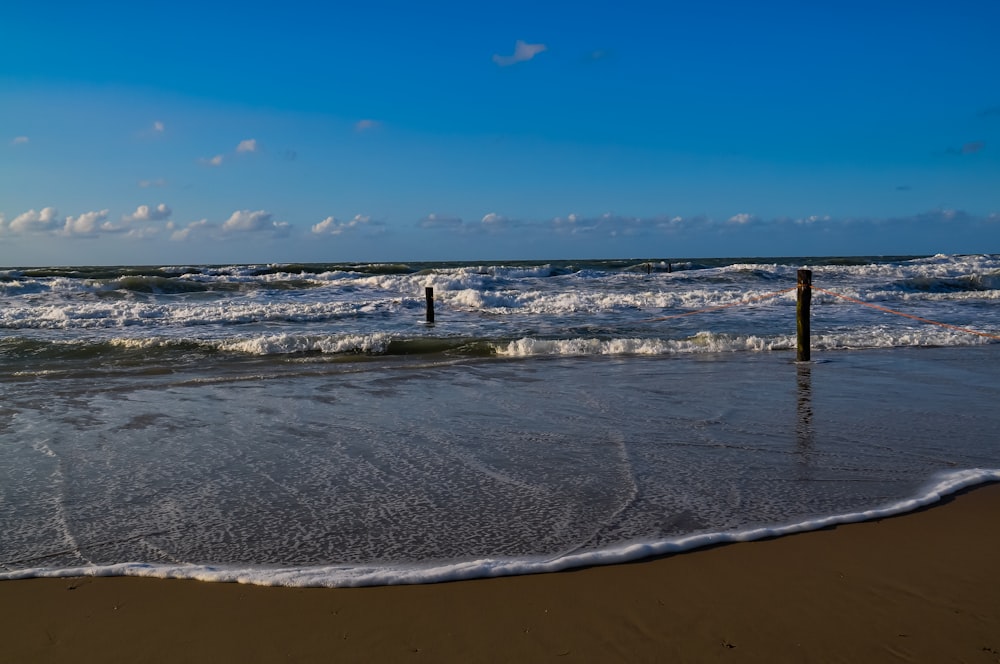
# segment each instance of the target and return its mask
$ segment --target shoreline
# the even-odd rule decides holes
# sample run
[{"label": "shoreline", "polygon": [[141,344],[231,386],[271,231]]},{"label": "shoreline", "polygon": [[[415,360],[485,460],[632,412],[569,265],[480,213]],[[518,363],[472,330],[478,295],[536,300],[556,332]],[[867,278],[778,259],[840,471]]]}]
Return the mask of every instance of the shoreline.
[{"label": "shoreline", "polygon": [[1000,550],[1000,482],[969,488],[906,514],[761,540],[719,545],[633,562],[548,573],[432,584],[346,588],[288,588],[131,577],[38,578],[0,581],[0,622],[4,627],[2,661],[62,662],[291,661],[546,661],[850,661],[1000,661],[1000,580],[995,553]]},{"label": "shoreline", "polygon": [[928,509],[949,501],[956,495],[1000,481],[1000,469],[966,469],[938,474],[936,483],[925,486],[922,492],[899,501],[865,510],[817,517],[798,522],[685,535],[664,540],[640,542],[542,560],[490,558],[451,561],[428,565],[373,565],[369,566],[321,565],[297,567],[246,566],[221,564],[173,565],[134,562],[66,568],[32,568],[0,572],[0,582],[36,578],[106,578],[125,577],[241,584],[276,587],[325,588],[356,588],[407,585],[420,585],[560,572],[586,568],[646,561],[731,544],[759,541],[825,529],[841,525],[884,519]]}]

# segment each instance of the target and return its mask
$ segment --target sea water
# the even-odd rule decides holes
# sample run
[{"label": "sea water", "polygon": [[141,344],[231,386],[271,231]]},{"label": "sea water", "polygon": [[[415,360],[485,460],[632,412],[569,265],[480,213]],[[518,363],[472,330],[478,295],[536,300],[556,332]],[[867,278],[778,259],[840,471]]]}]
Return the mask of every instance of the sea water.
[{"label": "sea water", "polygon": [[[423,582],[540,571],[626,560],[718,542],[750,539],[907,511],[971,484],[1000,479],[998,396],[1000,256],[582,261],[386,265],[367,264],[7,269],[0,272],[0,577],[128,574],[291,585],[362,585]],[[795,363],[795,277],[799,267],[811,267],[817,288],[954,327],[899,316],[819,291],[813,294],[813,362]],[[435,324],[425,323],[425,287],[435,289]]]}]

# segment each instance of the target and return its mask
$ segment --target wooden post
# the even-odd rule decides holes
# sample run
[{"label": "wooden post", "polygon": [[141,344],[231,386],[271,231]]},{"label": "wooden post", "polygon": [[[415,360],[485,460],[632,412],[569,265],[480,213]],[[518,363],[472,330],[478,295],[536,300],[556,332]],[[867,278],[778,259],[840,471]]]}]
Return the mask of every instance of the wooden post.
[{"label": "wooden post", "polygon": [[434,323],[435,318],[434,311],[434,300],[433,287],[425,287],[426,307],[426,323]]},{"label": "wooden post", "polygon": [[810,313],[812,277],[812,271],[808,269],[799,269],[797,273],[797,361],[803,362],[810,361]]}]

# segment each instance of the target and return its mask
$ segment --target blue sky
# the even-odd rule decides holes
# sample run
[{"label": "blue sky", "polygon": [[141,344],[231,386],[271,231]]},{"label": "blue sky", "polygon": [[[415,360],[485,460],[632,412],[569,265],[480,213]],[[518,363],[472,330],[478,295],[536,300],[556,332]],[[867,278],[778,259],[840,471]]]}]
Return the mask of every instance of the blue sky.
[{"label": "blue sky", "polygon": [[1000,3],[994,2],[665,2],[470,2],[265,3],[42,3],[14,0],[0,6],[0,265],[539,259],[550,258],[836,255],[1000,252]]}]

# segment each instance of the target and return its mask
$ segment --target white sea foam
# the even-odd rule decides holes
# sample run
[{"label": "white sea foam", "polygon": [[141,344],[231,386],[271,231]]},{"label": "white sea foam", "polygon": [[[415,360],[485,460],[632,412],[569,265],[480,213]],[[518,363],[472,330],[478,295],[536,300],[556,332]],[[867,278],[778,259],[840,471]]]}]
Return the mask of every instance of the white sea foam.
[{"label": "white sea foam", "polygon": [[558,339],[545,339],[523,338],[494,346],[498,355],[509,357],[615,355],[661,355],[681,353],[728,352],[740,350],[760,351],[767,350],[785,350],[796,347],[794,337],[785,336],[772,339],[767,339],[755,336],[743,336],[733,337],[706,332],[701,332],[689,338],[679,340],[631,338],[621,338],[604,340],[592,338]]},{"label": "white sea foam", "polygon": [[308,352],[317,352],[334,354],[345,353],[370,353],[383,354],[392,338],[388,334],[329,336],[308,336],[281,334],[222,341],[216,343],[220,350],[258,355],[286,354]]},{"label": "white sea foam", "polygon": [[[494,344],[495,354],[506,357],[565,356],[653,356],[679,354],[782,351],[795,349],[797,344],[796,335],[733,335],[702,331],[682,339],[642,338],[616,338],[612,339],[584,338],[549,339],[523,337],[512,341]],[[916,325],[909,329],[878,327],[832,334],[816,334],[811,337],[811,347],[817,350],[849,350],[923,346],[928,347],[991,344],[991,339],[947,328]]]},{"label": "white sea foam", "polygon": [[675,554],[721,544],[753,541],[900,515],[937,503],[944,497],[977,485],[1000,481],[1000,469],[968,469],[943,473],[913,497],[862,511],[817,517],[792,523],[762,526],[733,531],[703,533],[661,540],[633,542],[607,548],[545,559],[531,558],[490,558],[434,564],[412,565],[307,566],[302,567],[258,566],[169,565],[132,562],[101,566],[93,565],[55,569],[41,567],[0,573],[0,580],[48,577],[93,577],[126,576],[189,579],[213,582],[231,582],[267,586],[310,587],[355,587],[389,585],[421,584],[553,572],[588,566],[625,563],[655,556]]}]

